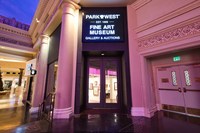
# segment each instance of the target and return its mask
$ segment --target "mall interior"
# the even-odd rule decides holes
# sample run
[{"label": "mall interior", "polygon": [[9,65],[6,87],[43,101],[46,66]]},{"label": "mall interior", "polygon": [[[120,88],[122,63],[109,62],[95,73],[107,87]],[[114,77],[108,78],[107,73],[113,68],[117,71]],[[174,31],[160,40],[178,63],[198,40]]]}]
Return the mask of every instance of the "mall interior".
[{"label": "mall interior", "polygon": [[169,0],[165,1],[161,0],[38,0],[38,4],[34,16],[30,25],[25,24],[15,19],[0,15],[0,132],[95,132],[123,132],[146,133],[174,133],[178,132],[185,133],[200,133],[200,0]]}]

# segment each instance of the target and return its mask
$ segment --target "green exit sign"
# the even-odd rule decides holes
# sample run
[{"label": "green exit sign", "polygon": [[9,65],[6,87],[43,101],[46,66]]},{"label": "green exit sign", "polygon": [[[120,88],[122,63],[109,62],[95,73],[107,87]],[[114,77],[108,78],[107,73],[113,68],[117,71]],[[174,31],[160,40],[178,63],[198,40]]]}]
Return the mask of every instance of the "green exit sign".
[{"label": "green exit sign", "polygon": [[175,56],[174,58],[173,56],[173,61],[176,62],[181,60],[181,57],[179,56]]}]

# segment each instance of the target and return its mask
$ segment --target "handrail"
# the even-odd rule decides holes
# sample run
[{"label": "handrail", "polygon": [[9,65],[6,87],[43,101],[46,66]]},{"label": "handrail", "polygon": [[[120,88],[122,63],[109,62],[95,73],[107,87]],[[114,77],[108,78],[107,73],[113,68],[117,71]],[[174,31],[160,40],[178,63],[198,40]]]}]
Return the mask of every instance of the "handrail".
[{"label": "handrail", "polygon": [[[42,103],[39,104],[38,117],[39,120],[43,119],[43,118],[47,120],[52,126],[53,118],[54,108],[55,96],[55,92],[50,92],[47,96]],[[50,97],[50,101],[48,100]]]}]

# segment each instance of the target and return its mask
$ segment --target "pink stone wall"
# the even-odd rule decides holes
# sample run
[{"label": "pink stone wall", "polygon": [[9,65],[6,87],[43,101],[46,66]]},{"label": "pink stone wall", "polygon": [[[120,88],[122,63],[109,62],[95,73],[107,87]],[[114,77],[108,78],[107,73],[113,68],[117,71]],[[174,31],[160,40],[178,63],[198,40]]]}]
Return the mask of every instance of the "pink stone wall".
[{"label": "pink stone wall", "polygon": [[[139,0],[127,7],[128,19],[129,48],[130,62],[131,79],[132,101],[132,115],[140,115],[151,117],[156,110],[157,110],[156,105],[157,101],[155,100],[157,95],[155,89],[153,77],[152,64],[150,63],[155,63],[150,61],[150,57],[155,57],[160,61],[156,62],[164,65],[168,63],[172,65],[173,63],[170,57],[163,61],[160,57],[161,53],[163,55],[176,52],[184,51],[189,48],[200,47],[200,31],[198,27],[200,20],[199,14],[200,10],[200,1],[194,0],[184,0],[180,2],[180,0],[171,0],[167,1],[159,0],[150,0],[142,1]],[[194,55],[190,51],[187,56],[183,55],[184,62],[190,62],[194,60],[199,60],[199,56]],[[176,31],[179,31],[176,37],[173,36]],[[162,40],[159,42],[159,34]],[[140,4],[145,1],[147,3]]]},{"label": "pink stone wall", "polygon": [[196,0],[180,0],[151,0],[151,1],[140,8],[136,11],[137,17],[137,21],[138,27],[143,25],[154,20],[164,16],[165,15],[174,11]]},{"label": "pink stone wall", "polygon": [[127,8],[128,12],[128,27],[129,41],[129,53],[130,67],[131,83],[132,101],[132,105],[136,107],[143,107],[144,103],[143,102],[142,86],[141,67],[140,57],[138,52],[137,43],[136,38],[137,40],[137,36],[134,31],[134,30],[136,27],[136,15],[132,7],[128,6]]}]

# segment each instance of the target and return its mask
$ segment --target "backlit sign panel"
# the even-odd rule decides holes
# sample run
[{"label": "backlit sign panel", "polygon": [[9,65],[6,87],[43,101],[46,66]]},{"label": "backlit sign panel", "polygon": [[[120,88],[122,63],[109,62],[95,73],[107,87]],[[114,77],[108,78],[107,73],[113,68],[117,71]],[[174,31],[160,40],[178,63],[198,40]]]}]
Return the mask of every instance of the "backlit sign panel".
[{"label": "backlit sign panel", "polygon": [[89,11],[91,12],[85,12],[83,16],[82,41],[87,43],[88,42],[123,42],[124,40],[124,14],[120,12],[114,11],[116,12],[102,11],[93,11],[95,12]]},{"label": "backlit sign panel", "polygon": [[174,58],[173,56],[173,61],[176,62],[181,60],[181,57],[179,56],[175,56]]}]

